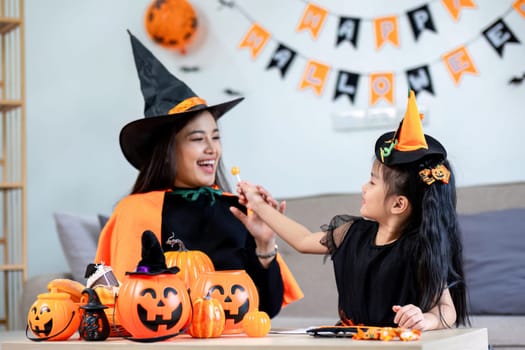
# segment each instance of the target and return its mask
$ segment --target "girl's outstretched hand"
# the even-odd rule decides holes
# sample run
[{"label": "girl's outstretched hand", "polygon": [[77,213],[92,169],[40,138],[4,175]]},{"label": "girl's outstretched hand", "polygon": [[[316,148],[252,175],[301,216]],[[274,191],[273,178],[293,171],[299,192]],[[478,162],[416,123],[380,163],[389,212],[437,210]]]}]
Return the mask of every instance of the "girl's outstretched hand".
[{"label": "girl's outstretched hand", "polygon": [[398,324],[399,327],[404,328],[408,328],[422,330],[427,330],[428,326],[422,311],[419,307],[411,304],[408,304],[403,306],[395,305],[392,308],[396,314],[394,318],[394,323]]}]

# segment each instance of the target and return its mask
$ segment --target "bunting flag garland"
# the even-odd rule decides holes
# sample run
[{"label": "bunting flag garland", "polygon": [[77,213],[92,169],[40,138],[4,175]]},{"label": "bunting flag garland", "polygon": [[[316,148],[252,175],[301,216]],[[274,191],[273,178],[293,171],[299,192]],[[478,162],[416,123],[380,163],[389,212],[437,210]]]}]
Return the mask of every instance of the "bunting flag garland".
[{"label": "bunting flag garland", "polygon": [[442,56],[445,63],[447,69],[452,76],[452,77],[457,86],[463,74],[468,73],[474,74],[478,74],[477,70],[465,47],[462,46]]},{"label": "bunting flag garland", "polygon": [[391,42],[394,46],[399,47],[399,43],[398,24],[396,15],[387,17],[378,18],[374,20],[374,26],[376,42],[376,49],[380,49],[386,42]]},{"label": "bunting flag garland", "polygon": [[[250,21],[251,25],[239,45],[239,49],[248,49],[252,59],[256,59],[269,41],[278,43],[265,69],[278,68],[282,80],[286,77],[290,67],[300,58],[306,63],[299,85],[299,90],[311,90],[318,96],[322,95],[329,76],[332,71],[337,73],[333,96],[334,101],[341,96],[347,96],[351,104],[355,102],[358,86],[361,76],[369,76],[369,105],[374,105],[382,101],[394,105],[395,79],[399,73],[404,73],[409,87],[416,95],[424,91],[435,96],[430,66],[441,62],[449,73],[454,83],[458,86],[464,74],[479,75],[479,72],[466,46],[473,42],[477,37],[467,41],[428,64],[422,64],[414,68],[405,68],[400,71],[374,72],[351,72],[346,69],[340,69],[306,56],[274,38],[272,34],[252,19],[234,0],[228,3],[229,8],[236,9]],[[400,48],[398,15],[370,19],[335,15],[339,20],[336,31],[335,47],[346,41],[356,50],[358,46],[358,40],[363,21],[370,22],[374,31],[376,51],[388,44]],[[505,45],[522,43],[505,22],[504,17],[514,12],[525,19],[525,0],[515,0],[506,12],[479,33],[496,52],[499,57],[503,57]],[[329,16],[335,16],[330,11],[306,0],[299,0],[307,3],[295,32],[309,31],[312,40],[317,40],[323,27]],[[438,34],[431,11],[427,3],[405,12],[415,41],[421,40],[421,34],[426,30]],[[473,9],[478,7],[473,0],[439,0],[454,20],[458,22],[462,9]],[[431,2],[438,0],[427,0]]]},{"label": "bunting flag garland", "polygon": [[296,30],[299,32],[303,30],[309,30],[314,40],[318,38],[319,32],[323,25],[327,17],[328,11],[321,7],[313,4],[309,3],[306,8],[299,24]]},{"label": "bunting flag garland", "polygon": [[417,41],[421,33],[426,29],[432,31],[436,33],[437,32],[434,25],[431,14],[427,5],[426,4],[418,8],[407,12],[407,16],[415,39]]},{"label": "bunting flag garland", "polygon": [[483,34],[491,46],[496,50],[501,58],[503,54],[504,45],[508,43],[521,43],[515,36],[512,32],[503,21],[502,19],[498,19],[496,22],[483,31]]},{"label": "bunting flag garland", "polygon": [[278,48],[275,50],[267,67],[267,70],[277,66],[279,70],[283,79],[286,75],[287,71],[289,67],[293,61],[296,55],[296,52],[282,44],[279,44]]},{"label": "bunting flag garland", "polygon": [[442,0],[442,2],[445,7],[455,21],[458,21],[459,19],[462,8],[476,8],[476,4],[471,0]]}]

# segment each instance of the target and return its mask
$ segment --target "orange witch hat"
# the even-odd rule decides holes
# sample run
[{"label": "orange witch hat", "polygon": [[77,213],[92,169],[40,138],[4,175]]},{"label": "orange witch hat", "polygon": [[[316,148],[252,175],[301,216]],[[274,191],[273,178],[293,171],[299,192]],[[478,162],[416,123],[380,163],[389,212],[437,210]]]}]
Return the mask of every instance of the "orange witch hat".
[{"label": "orange witch hat", "polygon": [[396,132],[388,132],[384,134],[376,140],[375,151],[378,160],[387,165],[392,165],[408,163],[417,161],[429,155],[441,156],[442,158],[446,158],[446,150],[438,141],[430,136],[423,133],[422,123],[423,115],[419,113],[417,105],[414,91],[409,91],[409,97],[405,114]]}]

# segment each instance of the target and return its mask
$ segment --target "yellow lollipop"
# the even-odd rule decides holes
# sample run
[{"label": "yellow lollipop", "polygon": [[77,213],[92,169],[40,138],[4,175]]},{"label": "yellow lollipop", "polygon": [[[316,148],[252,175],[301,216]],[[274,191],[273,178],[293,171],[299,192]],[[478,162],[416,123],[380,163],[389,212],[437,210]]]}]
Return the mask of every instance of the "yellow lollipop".
[{"label": "yellow lollipop", "polygon": [[240,183],[241,180],[240,175],[239,176],[240,172],[240,171],[239,167],[235,166],[234,165],[231,169],[231,174],[237,177],[237,179]]}]

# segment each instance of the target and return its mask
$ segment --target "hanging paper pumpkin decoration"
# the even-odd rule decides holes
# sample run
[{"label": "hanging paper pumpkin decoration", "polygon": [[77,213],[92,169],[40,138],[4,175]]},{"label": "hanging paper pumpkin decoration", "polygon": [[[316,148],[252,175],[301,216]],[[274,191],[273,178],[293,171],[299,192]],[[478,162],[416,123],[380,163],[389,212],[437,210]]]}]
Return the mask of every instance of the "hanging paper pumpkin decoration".
[{"label": "hanging paper pumpkin decoration", "polygon": [[78,329],[81,320],[78,305],[73,302],[69,294],[53,290],[48,293],[39,294],[36,301],[31,305],[27,318],[27,328],[39,338],[30,340],[67,340]]},{"label": "hanging paper pumpkin decoration", "polygon": [[180,239],[176,239],[175,242],[178,246],[178,250],[165,252],[166,264],[169,267],[178,267],[180,271],[176,275],[185,281],[187,287],[189,288],[199,275],[200,273],[214,271],[214,266],[211,260],[204,252],[196,250],[188,250]]},{"label": "hanging paper pumpkin decoration", "polygon": [[145,24],[146,30],[152,40],[164,47],[179,50],[182,54],[186,54],[186,46],[194,39],[198,24],[196,14],[191,4],[186,0],[156,0],[151,3],[146,12],[145,17]]},{"label": "hanging paper pumpkin decoration", "polygon": [[243,327],[244,331],[248,336],[253,337],[261,337],[266,336],[269,332],[271,328],[271,322],[270,318],[266,312],[255,310],[247,313],[244,318],[242,322]]},{"label": "hanging paper pumpkin decoration", "polygon": [[242,321],[246,313],[257,310],[259,303],[259,296],[255,284],[247,273],[243,270],[229,270],[225,271],[203,272],[191,286],[191,292],[192,298],[201,298],[207,295],[221,302],[225,315],[225,325],[223,334],[243,333]]},{"label": "hanging paper pumpkin decoration", "polygon": [[198,298],[193,301],[193,317],[192,322],[188,330],[189,334],[193,337],[200,338],[207,338],[220,337],[224,329],[225,321],[225,314],[220,301],[212,298],[209,295],[203,298]]}]

